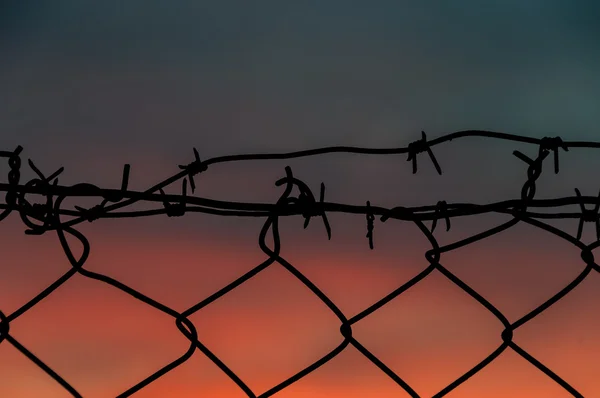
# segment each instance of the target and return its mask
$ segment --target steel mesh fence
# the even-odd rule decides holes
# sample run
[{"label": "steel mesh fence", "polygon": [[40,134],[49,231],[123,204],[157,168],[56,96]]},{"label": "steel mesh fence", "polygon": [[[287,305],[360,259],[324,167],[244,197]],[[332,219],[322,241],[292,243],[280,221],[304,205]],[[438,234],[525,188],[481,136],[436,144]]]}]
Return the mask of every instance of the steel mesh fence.
[{"label": "steel mesh fence", "polygon": [[[273,395],[317,369],[340,353],[350,345],[354,347],[412,397],[420,397],[419,393],[353,336],[352,327],[433,273],[437,271],[483,306],[502,323],[504,330],[498,338],[498,347],[467,372],[433,396],[443,397],[495,360],[507,349],[511,349],[575,397],[583,396],[574,386],[554,372],[513,341],[514,331],[533,319],[572,291],[593,271],[600,272],[600,266],[595,263],[592,251],[600,245],[600,198],[584,196],[575,188],[576,196],[550,199],[536,199],[536,183],[552,151],[554,174],[559,172],[559,149],[567,151],[571,148],[600,148],[600,142],[564,142],[558,137],[533,138],[487,131],[461,131],[429,141],[423,132],[421,139],[401,148],[375,149],[348,147],[332,147],[282,154],[251,154],[218,157],[202,161],[194,148],[195,159],[187,165],[180,165],[179,173],[142,192],[128,190],[130,165],[124,165],[121,189],[106,189],[85,182],[66,187],[57,183],[63,167],[46,177],[30,159],[28,165],[37,176],[23,184],[20,176],[22,147],[0,153],[9,163],[8,183],[0,183],[0,191],[6,192],[0,222],[13,211],[18,213],[26,228],[25,233],[33,236],[55,231],[71,266],[70,270],[36,296],[11,314],[0,313],[0,342],[12,345],[58,383],[75,398],[83,396],[74,387],[18,341],[10,332],[10,324],[37,304],[76,274],[105,283],[172,317],[178,329],[190,344],[186,353],[117,396],[127,398],[196,355],[204,355],[216,365],[249,397],[267,397]],[[431,147],[467,137],[478,137],[490,140],[507,140],[531,145],[535,150],[535,156],[528,156],[516,150],[512,153],[528,167],[519,198],[488,204],[467,204],[439,202],[425,206],[384,208],[367,201],[364,206],[325,202],[325,184],[321,184],[318,199],[306,183],[296,177],[289,166],[284,169],[285,175],[274,183],[284,191],[276,203],[249,203],[221,201],[188,195],[188,184],[193,194],[196,188],[194,176],[207,171],[210,165],[225,162],[299,158],[338,152],[389,155],[407,154],[416,174],[418,154],[426,153],[440,176],[442,171]],[[90,241],[75,228],[78,224],[104,218],[125,218],[163,215],[179,217],[192,212],[243,217],[263,217],[265,222],[259,234],[258,244],[266,257],[265,261],[231,283],[184,311],[178,312],[106,275],[86,270],[85,264],[90,252]],[[279,264],[292,274],[326,305],[339,320],[343,342],[329,353],[291,377],[260,394],[255,392],[215,354],[199,340],[196,328],[189,317],[275,263]],[[300,215],[305,218],[304,227],[315,217],[320,218],[330,239],[333,232],[326,215],[333,212],[365,215],[367,244],[374,250],[376,216],[382,222],[397,220],[415,223],[432,246],[424,255],[429,265],[416,276],[350,319],[307,277],[280,255],[279,218]],[[442,265],[442,255],[511,228],[519,223],[526,223],[558,236],[580,249],[585,268],[575,279],[545,302],[512,324],[494,305]],[[512,217],[509,221],[469,237],[441,247],[433,235],[440,222],[449,231],[452,217],[498,212]],[[550,225],[543,219],[579,219],[576,237]],[[76,206],[72,209],[63,208],[63,201],[70,197],[97,197],[100,203],[90,208]],[[585,222],[594,222],[599,239],[589,245],[580,241]],[[532,208],[554,208],[577,204],[582,211],[576,213],[531,211]],[[159,207],[152,210],[126,211],[127,207],[142,201],[158,203]],[[67,240],[67,234],[82,243],[83,251],[79,257],[74,254]],[[166,195],[163,188],[180,181],[182,185],[181,195]],[[30,203],[27,195],[38,195],[46,198],[44,203]],[[270,233],[273,247],[266,242]],[[431,221],[431,228],[426,227],[425,221]]]}]

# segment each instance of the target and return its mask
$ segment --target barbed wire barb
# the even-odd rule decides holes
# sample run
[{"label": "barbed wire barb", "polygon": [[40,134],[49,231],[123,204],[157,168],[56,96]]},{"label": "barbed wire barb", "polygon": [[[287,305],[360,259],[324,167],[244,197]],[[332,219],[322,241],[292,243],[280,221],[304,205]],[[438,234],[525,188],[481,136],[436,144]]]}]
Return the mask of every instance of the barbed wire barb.
[{"label": "barbed wire barb", "polygon": [[[179,203],[171,203],[166,200],[167,199],[163,200],[163,205],[165,210],[168,217],[179,217],[184,215],[186,211],[187,184],[187,179],[182,179],[182,192]],[[166,195],[162,188],[159,191],[164,198]]]},{"label": "barbed wire barb", "polygon": [[372,251],[374,248],[373,240],[374,220],[375,218],[371,208],[370,201],[366,201],[367,210],[366,208],[367,231],[368,231],[366,235],[369,241],[369,246]]},{"label": "barbed wire barb", "polygon": [[[577,235],[577,239],[580,240],[582,235],[584,222],[595,222],[597,240],[600,240],[600,216],[599,212],[600,208],[600,193],[599,191],[598,196],[599,201],[598,201],[593,209],[586,209],[583,203],[579,203],[581,210],[581,216],[579,220]],[[581,199],[581,194],[578,188],[574,188],[577,197]]]},{"label": "barbed wire barb", "polygon": [[194,193],[196,187],[194,179],[194,176],[198,174],[207,170],[208,166],[201,161],[199,154],[196,148],[193,148],[194,155],[195,159],[194,161],[187,165],[179,165],[179,168],[183,170],[188,172],[188,176],[192,193]]},{"label": "barbed wire barb", "polygon": [[432,233],[433,233],[435,229],[437,224],[438,218],[439,216],[439,219],[444,219],[446,224],[446,231],[449,231],[451,226],[450,221],[450,217],[446,216],[447,208],[447,202],[445,201],[438,201],[436,205],[436,207],[435,211],[438,217],[434,218],[432,223],[431,232]]},{"label": "barbed wire barb", "polygon": [[544,137],[541,139],[540,146],[543,149],[554,152],[554,160],[555,174],[559,174],[559,157],[558,150],[562,149],[567,152],[569,151],[568,147],[563,141],[561,137],[555,136],[557,137]]},{"label": "barbed wire barb", "polygon": [[408,154],[407,161],[412,161],[413,170],[413,174],[416,174],[417,170],[417,155],[423,152],[427,152],[435,168],[439,175],[441,175],[442,171],[440,166],[435,157],[428,142],[427,143],[426,133],[422,130],[422,138],[409,144],[408,147]]}]

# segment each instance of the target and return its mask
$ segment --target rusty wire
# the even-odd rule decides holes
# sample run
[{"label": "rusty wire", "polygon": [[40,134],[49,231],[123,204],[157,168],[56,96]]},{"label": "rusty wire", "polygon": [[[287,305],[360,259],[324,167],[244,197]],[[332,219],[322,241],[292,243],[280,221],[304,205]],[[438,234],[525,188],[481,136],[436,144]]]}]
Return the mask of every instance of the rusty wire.
[{"label": "rusty wire", "polygon": [[[0,151],[0,157],[9,159],[8,183],[0,183],[0,191],[6,192],[5,204],[0,204],[0,222],[14,211],[18,212],[26,228],[25,233],[37,235],[55,231],[72,268],[35,297],[8,316],[0,310],[0,343],[7,341],[43,370],[74,397],[82,397],[79,392],[10,334],[10,323],[30,309],[76,274],[106,283],[173,317],[178,329],[191,343],[185,354],[120,394],[119,398],[130,396],[189,359],[196,351],[200,351],[214,363],[250,397],[268,397],[299,380],[339,354],[349,345],[353,346],[412,397],[421,397],[410,385],[353,337],[351,326],[362,320],[434,272],[439,272],[491,312],[504,326],[498,347],[473,368],[437,393],[434,398],[443,397],[493,361],[506,349],[510,348],[557,383],[574,397],[584,397],[577,389],[544,365],[512,340],[514,331],[537,316],[577,287],[593,271],[600,272],[600,266],[595,263],[592,251],[600,245],[600,198],[584,196],[575,187],[576,197],[535,200],[536,182],[542,172],[542,165],[551,151],[554,155],[554,172],[558,174],[558,149],[581,148],[600,148],[598,142],[564,142],[558,137],[545,137],[541,139],[487,131],[470,130],[453,133],[428,141],[423,131],[422,138],[402,148],[372,149],[349,147],[332,147],[281,154],[250,154],[218,157],[201,161],[198,152],[194,147],[195,160],[188,164],[179,166],[182,171],[142,192],[127,190],[130,166],[125,164],[120,189],[108,189],[85,183],[66,186],[57,184],[62,168],[46,177],[31,160],[27,162],[37,177],[23,184],[20,180],[22,146],[12,151]],[[325,187],[322,183],[318,202],[306,183],[294,176],[289,166],[285,168],[285,176],[275,183],[285,189],[277,203],[247,203],[222,201],[187,195],[188,180],[193,194],[196,187],[193,177],[208,170],[211,165],[224,162],[297,158],[339,152],[384,155],[408,154],[408,161],[412,161],[413,173],[417,173],[417,156],[426,151],[439,175],[442,171],[431,147],[465,137],[481,137],[529,144],[538,147],[536,156],[530,157],[518,151],[512,153],[527,165],[526,179],[522,187],[520,198],[488,204],[454,204],[441,201],[429,206],[384,208],[373,205],[369,201],[363,206],[326,202],[324,198]],[[85,270],[84,265],[90,252],[90,242],[75,227],[78,223],[105,218],[128,218],[165,214],[170,217],[182,216],[189,212],[201,212],[225,216],[262,217],[266,219],[259,235],[259,245],[267,259],[247,273],[200,302],[180,313],[105,275]],[[282,265],[316,295],[340,320],[340,332],[344,339],[339,346],[309,366],[265,392],[257,394],[206,346],[199,341],[195,327],[188,317],[239,286],[274,263]],[[350,319],[314,284],[280,255],[279,217],[303,215],[306,229],[312,217],[320,217],[330,239],[331,228],[326,215],[332,212],[365,214],[368,243],[373,250],[375,237],[375,216],[379,216],[381,223],[390,219],[414,222],[433,247],[424,254],[429,266],[416,276],[383,298]],[[560,291],[531,312],[512,323],[494,306],[441,264],[441,255],[511,228],[520,222],[527,223],[560,237],[579,248],[585,267],[578,276]],[[443,220],[449,231],[451,218],[485,213],[499,213],[511,215],[511,220],[480,233],[440,247],[433,234],[438,220]],[[579,218],[577,238],[539,220]],[[62,202],[69,197],[95,197],[102,200],[90,208],[75,206],[75,210],[62,208]],[[597,241],[586,245],[580,240],[583,222],[594,222],[599,235]],[[528,211],[530,207],[553,208],[577,203],[582,211],[578,213],[544,213]],[[162,203],[162,207],[153,210],[135,211],[116,211],[141,201]],[[83,243],[83,252],[77,259],[67,242],[66,233]],[[181,195],[166,195],[162,189],[180,180],[183,188]],[[26,198],[31,194],[45,197],[45,203],[31,204]],[[270,231],[274,247],[268,247],[266,238]],[[433,221],[431,230],[425,226],[424,221]],[[593,210],[584,208],[585,203],[595,205]],[[299,196],[291,196],[294,188],[298,188]],[[73,217],[67,221],[62,220],[63,215]]]}]

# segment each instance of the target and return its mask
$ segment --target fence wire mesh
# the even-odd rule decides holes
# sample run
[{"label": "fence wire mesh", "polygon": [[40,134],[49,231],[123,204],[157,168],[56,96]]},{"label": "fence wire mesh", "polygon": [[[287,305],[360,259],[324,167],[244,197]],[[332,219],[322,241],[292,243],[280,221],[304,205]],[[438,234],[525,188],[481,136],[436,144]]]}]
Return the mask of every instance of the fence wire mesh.
[{"label": "fence wire mesh", "polygon": [[[186,353],[117,396],[128,397],[184,363],[199,351],[217,366],[249,397],[270,397],[314,371],[352,345],[411,397],[420,397],[419,393],[353,336],[353,326],[435,272],[439,272],[484,307],[502,323],[504,330],[498,338],[499,344],[497,348],[467,372],[435,394],[436,398],[445,396],[496,359],[507,349],[511,349],[575,397],[584,397],[578,390],[513,341],[513,332],[537,316],[571,292],[593,271],[600,272],[600,266],[595,263],[592,251],[600,245],[600,198],[584,196],[575,187],[575,196],[550,199],[536,199],[536,182],[540,176],[549,154],[553,152],[553,172],[559,174],[559,150],[567,151],[571,148],[600,148],[598,142],[567,142],[558,137],[534,138],[495,132],[470,130],[453,133],[428,141],[424,131],[420,139],[403,148],[373,149],[350,147],[330,147],[283,154],[250,154],[218,157],[202,161],[196,148],[192,163],[179,166],[180,172],[142,192],[128,189],[130,166],[124,165],[121,189],[102,188],[86,182],[64,187],[57,182],[63,167],[47,176],[29,159],[27,164],[37,176],[23,184],[21,180],[21,145],[13,151],[1,151],[0,156],[8,160],[8,183],[0,183],[0,190],[6,193],[0,220],[17,211],[29,235],[39,235],[54,231],[71,266],[69,271],[13,313],[7,314],[0,311],[0,343],[9,343],[40,368],[74,397],[83,396],[72,385],[11,335],[10,324],[29,310],[76,274],[105,283],[172,317],[178,329],[190,344]],[[364,206],[325,202],[325,184],[321,184],[318,199],[306,183],[294,176],[291,167],[285,167],[282,178],[274,183],[284,191],[276,203],[249,203],[222,201],[188,195],[188,185],[193,194],[197,188],[194,176],[208,171],[210,166],[218,163],[275,159],[283,160],[338,152],[383,155],[407,154],[416,174],[418,154],[426,153],[440,176],[443,171],[431,148],[466,136],[530,144],[535,150],[535,156],[528,156],[517,150],[512,153],[526,165],[526,175],[519,198],[488,204],[472,204],[438,202],[432,206],[383,208],[367,201]],[[123,218],[157,216],[179,217],[191,212],[200,212],[225,216],[262,217],[265,222],[259,234],[258,244],[266,256],[265,261],[223,288],[182,312],[178,312],[108,276],[86,270],[85,264],[90,252],[90,241],[75,228],[78,224],[104,218]],[[326,355],[286,380],[258,395],[225,363],[198,339],[198,333],[189,317],[275,263],[281,265],[316,295],[339,320],[343,342]],[[365,215],[366,242],[373,250],[376,246],[376,221],[398,220],[415,223],[432,246],[424,255],[428,265],[419,274],[355,316],[348,318],[325,293],[280,255],[279,218],[300,215],[305,219],[304,228],[315,217],[319,217],[330,239],[333,232],[326,215],[333,212]],[[558,236],[580,249],[585,268],[575,279],[545,302],[512,324],[493,304],[442,265],[441,255],[510,229],[518,223],[526,223]],[[440,223],[449,231],[452,218],[486,213],[499,213],[511,216],[510,221],[469,237],[444,246],[438,244],[434,232]],[[577,234],[573,236],[542,221],[546,219],[574,219],[579,219]],[[90,208],[76,206],[72,209],[62,208],[63,201],[70,197],[97,197],[100,203]],[[589,245],[581,241],[584,222],[595,223],[598,240]],[[529,208],[555,208],[579,204],[581,211],[576,213],[534,212]],[[159,207],[152,210],[118,211],[141,201],[158,203]],[[67,234],[79,241],[83,247],[81,255],[76,257],[67,240]],[[181,195],[166,194],[162,189],[181,180]],[[45,203],[32,203],[30,194],[45,198]],[[272,238],[272,248],[266,243],[269,234]],[[425,221],[431,221],[431,228],[426,227]],[[593,210],[584,206],[594,205]]]}]

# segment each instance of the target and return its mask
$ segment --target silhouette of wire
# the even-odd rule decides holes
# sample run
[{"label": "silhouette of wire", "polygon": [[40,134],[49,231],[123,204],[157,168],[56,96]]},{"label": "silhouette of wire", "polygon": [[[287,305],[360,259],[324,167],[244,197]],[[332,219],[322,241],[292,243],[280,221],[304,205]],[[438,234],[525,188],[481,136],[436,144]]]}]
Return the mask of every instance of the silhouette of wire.
[{"label": "silhouette of wire", "polygon": [[[0,311],[0,343],[7,341],[75,397],[83,395],[13,337],[9,325],[76,274],[105,283],[174,318],[176,326],[190,344],[185,353],[122,393],[118,397],[128,397],[188,360],[198,351],[210,359],[249,397],[269,397],[314,371],[352,345],[412,397],[421,397],[416,390],[359,342],[353,335],[352,327],[436,271],[440,273],[488,310],[504,327],[498,347],[467,372],[432,397],[438,398],[446,395],[492,362],[506,350],[511,349],[554,381],[574,397],[584,397],[578,390],[513,341],[514,331],[533,319],[572,291],[593,271],[600,272],[600,267],[595,261],[592,251],[600,245],[600,197],[583,196],[575,187],[576,196],[550,199],[536,199],[536,182],[542,173],[544,162],[549,154],[553,152],[554,172],[559,173],[559,149],[566,151],[572,148],[600,148],[600,142],[563,141],[560,137],[533,138],[489,131],[469,130],[450,134],[428,141],[424,132],[419,140],[401,148],[373,149],[350,147],[331,147],[280,154],[248,154],[217,157],[201,161],[198,151],[194,148],[194,162],[179,166],[180,172],[142,192],[128,190],[130,166],[125,164],[120,189],[103,188],[87,183],[65,186],[57,183],[62,167],[47,177],[29,159],[28,164],[37,177],[21,184],[21,145],[13,151],[0,151],[0,157],[8,159],[8,183],[0,183],[0,191],[5,193],[5,203],[0,205],[0,222],[15,210],[27,228],[24,233],[38,235],[54,231],[72,268],[20,308],[8,315]],[[393,155],[406,154],[416,174],[418,154],[426,152],[438,174],[442,175],[441,167],[434,155],[432,147],[466,137],[478,137],[522,143],[537,146],[536,157],[530,157],[516,150],[512,153],[527,165],[526,179],[522,186],[519,198],[487,204],[438,202],[434,205],[386,208],[374,205],[369,201],[360,206],[325,201],[325,184],[321,183],[318,201],[308,185],[296,177],[289,166],[285,167],[285,176],[274,183],[285,189],[276,203],[252,203],[223,201],[187,195],[188,183],[193,194],[196,188],[194,176],[208,171],[211,165],[232,162],[300,158],[341,152],[377,155]],[[227,216],[266,218],[259,235],[258,245],[266,257],[265,261],[215,293],[180,313],[108,276],[87,270],[83,267],[90,253],[90,241],[75,228],[79,223],[111,218],[127,218],[165,215],[179,218],[190,211]],[[263,393],[257,394],[230,368],[199,340],[190,316],[233,290],[275,263],[287,270],[325,304],[340,321],[340,331],[343,341],[333,350],[309,366]],[[300,215],[305,219],[304,228],[308,227],[311,218],[319,216],[330,240],[332,232],[327,213],[364,214],[366,222],[369,249],[374,249],[376,215],[382,223],[390,219],[414,222],[433,247],[424,254],[429,265],[416,276],[349,320],[330,298],[297,269],[280,255],[279,218]],[[579,248],[585,267],[575,279],[545,302],[518,320],[512,323],[491,303],[441,264],[442,255],[511,228],[521,222],[531,225],[561,238]],[[509,221],[479,233],[444,246],[439,245],[433,234],[440,219],[450,230],[452,218],[488,213],[499,213],[513,216]],[[542,219],[572,219],[580,220],[576,237],[545,223]],[[89,208],[75,206],[74,210],[63,208],[62,203],[68,197],[96,197],[101,202]],[[595,222],[598,240],[587,245],[580,241],[584,222]],[[556,208],[568,205],[579,205],[581,212],[538,212],[530,208]],[[160,204],[155,210],[127,211],[127,207],[142,201]],[[67,234],[81,242],[83,250],[79,257],[74,254],[67,240]],[[165,194],[163,188],[181,180],[181,195]],[[45,203],[31,205],[27,195],[45,196]],[[269,232],[272,237],[272,248],[266,243]],[[425,226],[425,221],[433,221],[430,229]],[[295,187],[299,193],[297,197],[291,196]],[[593,210],[585,208],[586,204],[595,206]]]}]

